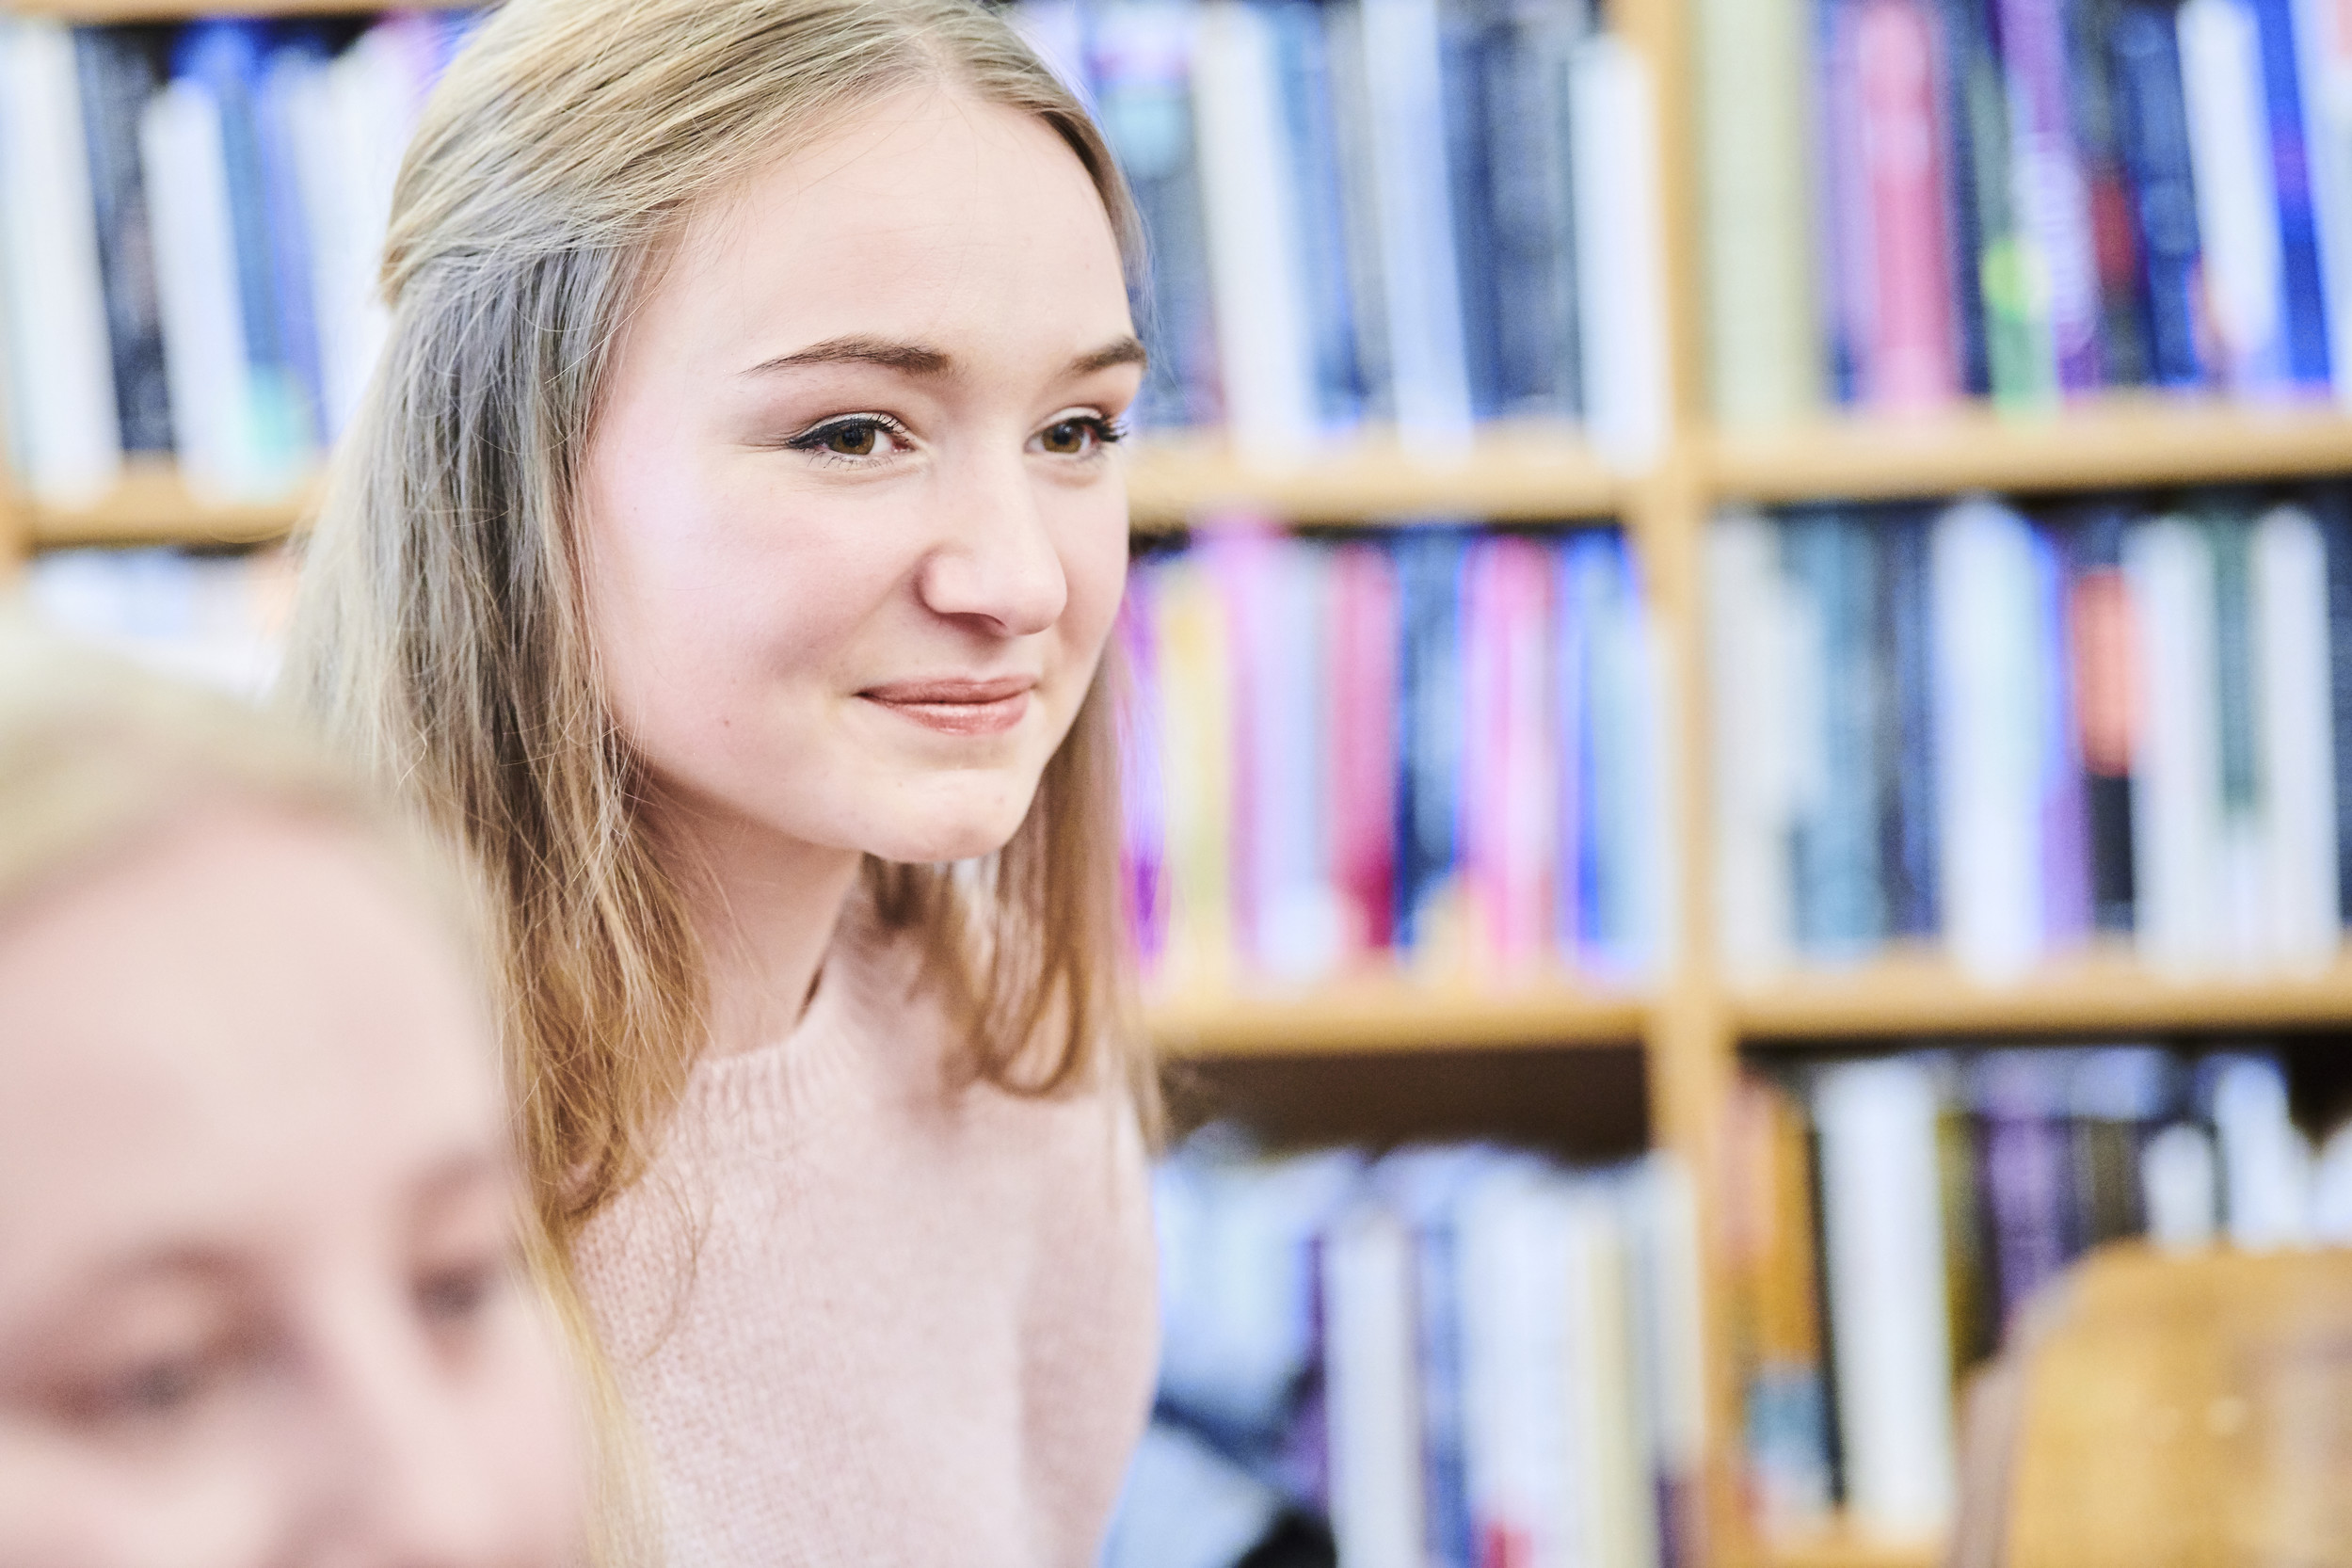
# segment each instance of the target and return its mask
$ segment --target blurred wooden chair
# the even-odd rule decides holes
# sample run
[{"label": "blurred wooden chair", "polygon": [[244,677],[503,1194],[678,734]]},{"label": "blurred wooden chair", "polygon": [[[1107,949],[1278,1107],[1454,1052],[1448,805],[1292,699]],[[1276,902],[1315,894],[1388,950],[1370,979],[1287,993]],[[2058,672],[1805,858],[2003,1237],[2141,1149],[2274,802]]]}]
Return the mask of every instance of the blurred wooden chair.
[{"label": "blurred wooden chair", "polygon": [[2352,1568],[2352,1251],[2172,1256],[2127,1245],[2095,1253],[2021,1325],[2012,1349],[1970,1388],[1955,1568]]}]

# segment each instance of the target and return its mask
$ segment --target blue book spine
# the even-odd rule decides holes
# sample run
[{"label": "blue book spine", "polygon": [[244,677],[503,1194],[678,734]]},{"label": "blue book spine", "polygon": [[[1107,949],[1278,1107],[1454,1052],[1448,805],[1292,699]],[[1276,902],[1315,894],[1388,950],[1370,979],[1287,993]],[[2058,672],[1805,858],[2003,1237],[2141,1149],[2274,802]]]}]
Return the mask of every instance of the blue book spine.
[{"label": "blue book spine", "polygon": [[328,56],[322,41],[298,34],[280,42],[264,63],[252,100],[256,144],[266,199],[265,217],[272,265],[273,293],[279,309],[281,348],[304,401],[304,416],[313,440],[321,440],[328,428],[326,392],[313,299],[309,225],[301,193],[290,102],[294,72],[310,61],[323,67]]},{"label": "blue book spine", "polygon": [[1813,739],[1820,765],[1816,796],[1798,816],[1793,836],[1797,935],[1803,951],[1830,959],[1852,958],[1868,952],[1883,935],[1877,801],[1877,680],[1872,634],[1876,597],[1873,537],[1866,524],[1843,511],[1793,516],[1784,527],[1784,566],[1794,587],[1812,601],[1819,624],[1820,732]]},{"label": "blue book spine", "polygon": [[2074,131],[2088,196],[2100,294],[2101,358],[2107,384],[2138,386],[2150,380],[2143,315],[2139,306],[2139,268],[2134,244],[2127,180],[2119,142],[2110,36],[2119,0],[2072,0],[2066,11],[2068,66]]},{"label": "blue book spine", "polygon": [[1502,321],[1496,283],[1497,262],[1493,222],[1493,169],[1488,141],[1487,61],[1499,31],[1485,0],[1448,0],[1441,13],[1442,113],[1453,232],[1457,258],[1456,281],[1464,335],[1465,360],[1473,417],[1481,421],[1495,418],[1502,408]]},{"label": "blue book spine", "polygon": [[2200,248],[2187,119],[2176,25],[2178,0],[2123,0],[2109,32],[2117,137],[2126,173],[2140,274],[2140,305],[2152,382],[2166,387],[2195,388],[2207,384],[2209,374],[2199,341]]},{"label": "blue book spine", "polygon": [[1465,537],[1461,529],[1416,528],[1395,544],[1400,593],[1401,714],[1397,847],[1397,942],[1407,952],[1433,935],[1429,924],[1455,881],[1461,760],[1464,750],[1460,613]]},{"label": "blue book spine", "polygon": [[2281,249],[2280,271],[2288,375],[2296,382],[2324,391],[2330,381],[2325,291],[2318,251],[2317,219],[2312,199],[2295,33],[2294,0],[2247,0],[2257,23],[2268,116]]},{"label": "blue book spine", "polygon": [[1946,232],[1950,237],[1955,312],[1962,387],[1967,395],[1983,397],[1992,390],[1984,299],[1978,279],[1981,232],[1976,193],[1978,150],[1972,127],[1969,93],[1978,8],[1974,0],[1940,0],[1935,10],[1943,81],[1938,85],[1949,143],[1944,150]]},{"label": "blue book spine", "polygon": [[2035,568],[2040,605],[2040,680],[2043,711],[2042,760],[2042,915],[2045,942],[2054,948],[2081,942],[2088,936],[2093,925],[2089,829],[2081,745],[2072,688],[2070,630],[2072,583],[2076,570],[2064,535],[2039,524],[2034,529]]},{"label": "blue book spine", "polygon": [[1555,769],[1560,808],[1554,894],[1554,929],[1557,951],[1575,960],[1593,925],[1590,859],[1593,836],[1592,715],[1589,695],[1591,659],[1588,647],[1591,617],[1582,604],[1578,558],[1573,541],[1553,551],[1553,659]]},{"label": "blue book spine", "polygon": [[1571,182],[1565,139],[1565,41],[1550,16],[1539,11],[1498,26],[1484,58],[1496,315],[1508,328],[1498,334],[1499,412],[1507,417],[1574,419],[1579,410]]},{"label": "blue book spine", "polygon": [[1878,631],[1879,666],[1885,673],[1880,692],[1879,770],[1881,786],[1879,849],[1886,928],[1892,936],[1928,938],[1940,931],[1939,873],[1932,695],[1929,516],[1914,509],[1886,515],[1877,522],[1880,596]]},{"label": "blue book spine", "polygon": [[1309,327],[1320,415],[1330,425],[1345,427],[1361,419],[1365,393],[1355,354],[1356,339],[1350,286],[1329,61],[1321,8],[1311,0],[1281,0],[1268,8],[1278,52],[1284,118],[1297,199],[1304,294],[1312,315]]},{"label": "blue book spine", "polygon": [[2338,488],[2314,498],[2313,509],[2323,534],[2328,584],[2331,703],[2334,721],[2337,841],[2340,920],[2352,916],[2352,492]]},{"label": "blue book spine", "polygon": [[169,453],[173,443],[153,248],[138,144],[138,124],[146,101],[162,84],[158,61],[139,35],[120,28],[82,27],[74,37],[104,296],[122,446],[129,452]]}]

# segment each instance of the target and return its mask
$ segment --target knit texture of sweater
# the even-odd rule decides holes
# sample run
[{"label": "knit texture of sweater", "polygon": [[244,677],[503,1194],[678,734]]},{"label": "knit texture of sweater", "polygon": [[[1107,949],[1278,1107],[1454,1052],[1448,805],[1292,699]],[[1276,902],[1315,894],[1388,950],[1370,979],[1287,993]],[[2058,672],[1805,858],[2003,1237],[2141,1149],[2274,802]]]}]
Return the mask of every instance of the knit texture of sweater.
[{"label": "knit texture of sweater", "polygon": [[911,948],[852,908],[801,1024],[781,1043],[697,1064],[651,1172],[593,1221],[578,1243],[579,1274],[654,1475],[669,1568],[1055,1568],[1094,1563],[1150,1400],[1156,1350],[1153,1258],[1143,1143],[1125,1096],[1103,1091],[1033,1099],[955,1079],[956,1034]]}]

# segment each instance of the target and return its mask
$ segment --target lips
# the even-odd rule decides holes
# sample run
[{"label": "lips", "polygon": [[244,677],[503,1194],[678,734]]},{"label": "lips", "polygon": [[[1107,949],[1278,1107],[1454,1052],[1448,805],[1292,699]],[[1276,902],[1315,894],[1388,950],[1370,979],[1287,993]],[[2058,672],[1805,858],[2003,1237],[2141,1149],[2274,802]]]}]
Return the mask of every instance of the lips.
[{"label": "lips", "polygon": [[950,678],[892,682],[866,689],[857,694],[862,699],[938,733],[961,736],[986,736],[1009,731],[1024,718],[1036,680],[1032,677],[1004,677],[986,680]]}]

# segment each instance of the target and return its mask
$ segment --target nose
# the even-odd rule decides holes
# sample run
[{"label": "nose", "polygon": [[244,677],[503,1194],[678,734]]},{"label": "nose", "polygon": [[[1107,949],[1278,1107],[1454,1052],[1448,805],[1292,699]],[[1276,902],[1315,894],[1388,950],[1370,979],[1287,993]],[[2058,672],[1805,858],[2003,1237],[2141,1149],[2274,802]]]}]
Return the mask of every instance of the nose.
[{"label": "nose", "polygon": [[300,1534],[306,1545],[290,1560],[312,1568],[553,1568],[560,1533],[536,1528],[536,1457],[508,1450],[557,1424],[504,1419],[486,1403],[479,1371],[456,1372],[426,1344],[389,1324],[379,1335],[346,1334],[306,1368],[313,1418],[305,1424],[304,1464],[310,1482]]},{"label": "nose", "polygon": [[1061,554],[1032,478],[1018,454],[959,466],[952,481],[940,487],[934,504],[940,508],[938,538],[918,573],[917,590],[925,606],[936,615],[983,626],[998,636],[1019,637],[1046,632],[1059,620],[1067,602],[1067,582]]}]

